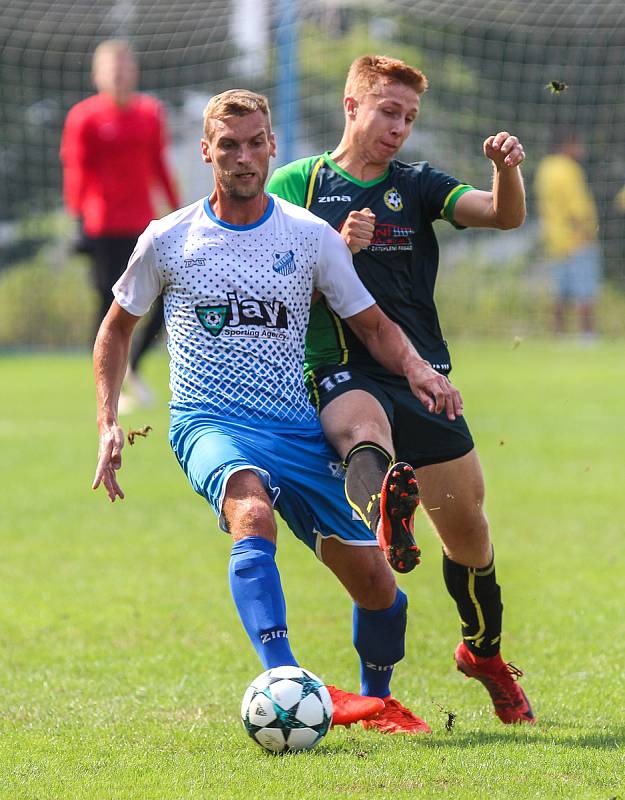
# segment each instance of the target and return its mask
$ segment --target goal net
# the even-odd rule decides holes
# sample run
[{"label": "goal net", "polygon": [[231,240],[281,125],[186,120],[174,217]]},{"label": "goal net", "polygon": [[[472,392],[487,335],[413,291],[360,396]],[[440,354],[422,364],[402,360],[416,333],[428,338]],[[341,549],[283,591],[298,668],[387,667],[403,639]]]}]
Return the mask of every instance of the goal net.
[{"label": "goal net", "polygon": [[[336,146],[342,127],[342,87],[350,60],[368,51],[400,57],[425,71],[430,83],[414,130],[401,153],[402,160],[424,160],[474,186],[488,189],[493,171],[481,152],[483,138],[501,129],[517,134],[527,150],[524,172],[528,193],[528,221],[519,231],[455,231],[441,222],[437,228],[442,247],[438,295],[446,331],[454,335],[524,336],[549,332],[552,269],[541,248],[533,180],[538,161],[550,150],[555,132],[574,129],[587,146],[584,167],[598,210],[604,275],[599,326],[606,337],[625,333],[622,293],[625,286],[625,100],[624,83],[625,5],[619,0],[390,0],[384,3],[351,0],[132,0],[3,0],[0,27],[0,346],[25,344],[88,345],[91,298],[85,261],[68,256],[71,225],[62,210],[61,173],[58,155],[62,124],[69,107],[90,93],[90,62],[93,49],[104,39],[123,36],[133,44],[141,67],[140,89],[157,95],[167,106],[171,136],[170,159],[186,203],[210,191],[209,171],[198,160],[202,109],[211,94],[239,85],[267,93],[273,105],[280,160],[312,154]],[[83,309],[70,325],[64,323],[64,302]],[[21,311],[23,305],[40,309],[37,324]],[[53,292],[52,281],[62,282],[66,292]]]}]

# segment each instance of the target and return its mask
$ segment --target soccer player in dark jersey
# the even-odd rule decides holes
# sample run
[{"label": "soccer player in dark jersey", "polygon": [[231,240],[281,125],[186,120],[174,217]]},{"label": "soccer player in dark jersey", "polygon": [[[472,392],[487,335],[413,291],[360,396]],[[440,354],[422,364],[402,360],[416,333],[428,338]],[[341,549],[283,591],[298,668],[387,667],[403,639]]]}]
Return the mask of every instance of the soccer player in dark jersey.
[{"label": "soccer player in dark jersey", "polygon": [[[318,214],[340,231],[351,249],[358,274],[385,313],[401,326],[420,353],[444,376],[451,372],[451,362],[434,303],[434,288],[438,267],[438,246],[432,223],[441,218],[456,227],[517,228],[525,219],[525,196],[520,167],[525,152],[516,137],[502,131],[485,139],[482,151],[495,167],[492,191],[478,190],[424,163],[406,164],[394,158],[411,131],[428,81],[423,73],[398,60],[382,56],[363,56],[354,61],[348,73],[344,96],[345,128],[341,141],[333,151],[294,162],[275,171],[267,189]],[[454,654],[459,671],[482,682],[490,694],[498,717],[505,723],[536,721],[526,696],[516,681],[520,673],[500,656],[502,608],[487,517],[484,512],[484,480],[469,428],[461,414],[433,414],[414,398],[403,381],[377,365],[322,299],[313,306],[307,340],[306,378],[311,398],[318,407],[324,431],[347,465],[346,490],[350,502],[375,533],[392,566],[397,568],[387,530],[379,521],[386,497],[398,480],[397,470],[387,471],[394,456],[415,469],[422,504],[443,545],[443,570],[446,586],[458,609],[462,623],[462,639]],[[410,523],[404,520],[404,545],[414,544]],[[369,720],[366,727],[376,727],[376,720]]]}]

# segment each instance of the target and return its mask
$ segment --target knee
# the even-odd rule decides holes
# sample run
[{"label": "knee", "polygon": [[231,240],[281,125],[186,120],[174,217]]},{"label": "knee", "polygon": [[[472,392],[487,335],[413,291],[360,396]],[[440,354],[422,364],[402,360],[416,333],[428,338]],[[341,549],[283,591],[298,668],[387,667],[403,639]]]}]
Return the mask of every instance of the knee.
[{"label": "knee", "polygon": [[277,534],[277,527],[272,508],[265,501],[255,497],[251,497],[237,503],[236,508],[224,513],[227,529],[235,541],[251,536],[257,536],[275,542]]},{"label": "knee", "polygon": [[358,581],[353,592],[353,600],[361,607],[371,611],[387,609],[394,603],[397,592],[397,586],[394,575],[383,558],[381,559],[376,558],[369,560],[364,569],[359,570]]},{"label": "knee", "polygon": [[482,568],[488,565],[492,558],[492,546],[488,520],[485,514],[481,510],[465,520],[461,527],[461,535],[448,538],[446,542],[443,538],[444,549],[448,557],[454,561],[467,567]]}]

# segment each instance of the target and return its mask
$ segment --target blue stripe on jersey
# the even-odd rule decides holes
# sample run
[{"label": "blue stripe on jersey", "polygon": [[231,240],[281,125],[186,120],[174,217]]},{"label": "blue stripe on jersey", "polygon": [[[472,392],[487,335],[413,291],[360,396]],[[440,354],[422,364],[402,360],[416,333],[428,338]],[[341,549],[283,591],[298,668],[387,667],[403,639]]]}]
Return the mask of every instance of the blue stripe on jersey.
[{"label": "blue stripe on jersey", "polygon": [[225,222],[215,215],[210,204],[209,196],[204,199],[204,210],[211,220],[220,226],[229,230],[238,231],[249,231],[261,225],[268,220],[272,213],[275,205],[274,200],[270,195],[266,195],[269,201],[265,211],[261,218],[253,223],[246,225],[237,225]]}]

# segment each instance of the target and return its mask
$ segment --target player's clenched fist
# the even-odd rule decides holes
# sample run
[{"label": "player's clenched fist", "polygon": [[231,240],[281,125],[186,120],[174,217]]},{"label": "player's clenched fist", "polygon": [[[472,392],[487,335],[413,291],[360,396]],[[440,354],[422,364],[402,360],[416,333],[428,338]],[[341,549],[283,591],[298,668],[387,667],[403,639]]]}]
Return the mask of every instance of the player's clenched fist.
[{"label": "player's clenched fist", "polygon": [[360,211],[351,211],[348,216],[341,230],[341,235],[352,253],[354,254],[368,247],[374,237],[376,217],[369,208],[365,208]]},{"label": "player's clenched fist", "polygon": [[514,167],[519,166],[524,159],[525,155],[523,147],[516,136],[512,135],[505,131],[489,137],[484,141],[483,146],[484,155],[488,158],[493,161],[496,166]]}]

